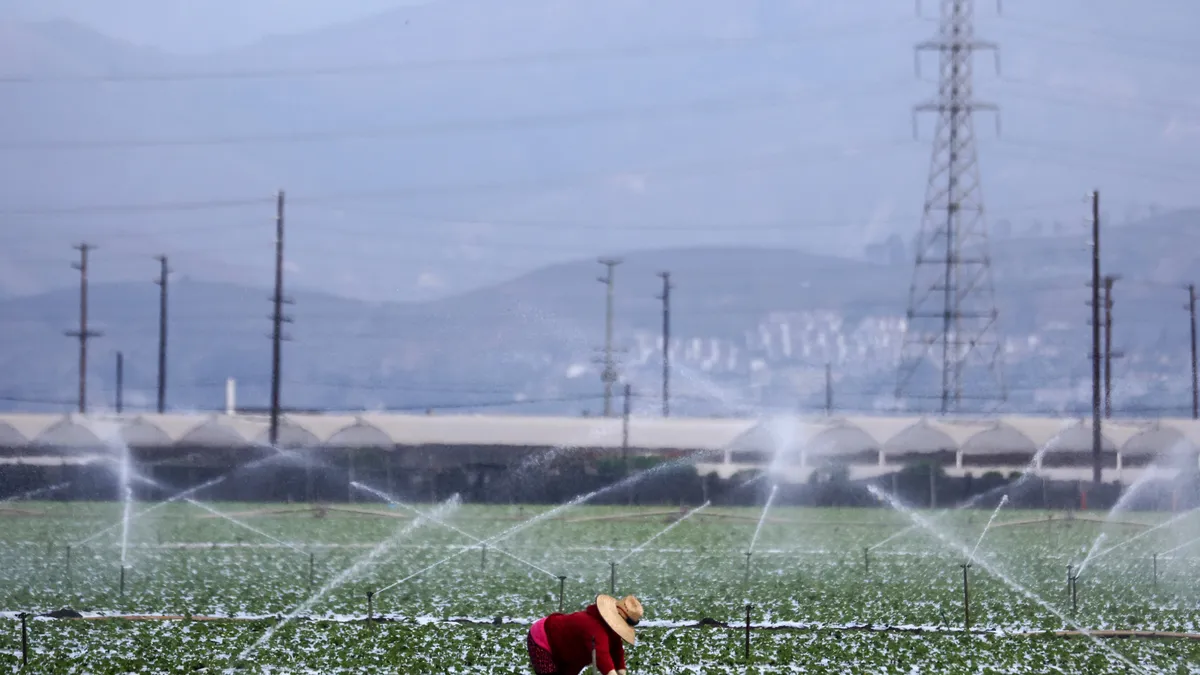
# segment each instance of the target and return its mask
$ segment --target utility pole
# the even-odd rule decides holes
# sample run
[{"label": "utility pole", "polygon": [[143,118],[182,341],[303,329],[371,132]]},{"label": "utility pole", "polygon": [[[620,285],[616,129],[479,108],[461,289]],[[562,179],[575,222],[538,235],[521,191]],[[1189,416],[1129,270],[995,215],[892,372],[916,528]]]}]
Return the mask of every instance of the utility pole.
[{"label": "utility pole", "polygon": [[116,412],[119,414],[123,412],[123,383],[124,379],[123,356],[123,352],[119,351],[116,354],[116,383],[115,406]]},{"label": "utility pole", "polygon": [[1106,275],[1103,277],[1104,293],[1103,302],[1105,310],[1104,325],[1104,364],[1103,368],[1104,390],[1104,417],[1109,420],[1112,416],[1112,359],[1121,357],[1122,353],[1112,351],[1112,327],[1113,323],[1112,312],[1113,305],[1112,292],[1114,282],[1120,279],[1120,275]]},{"label": "utility pole", "polygon": [[833,394],[832,371],[830,362],[825,364],[825,410],[826,416],[831,416],[833,409]]},{"label": "utility pole", "polygon": [[[627,383],[624,386],[624,399],[622,423],[622,474],[626,479],[630,474],[630,460],[629,456],[630,442],[630,425],[632,410],[632,399],[633,395],[631,385]],[[627,492],[628,505],[632,505],[634,501],[635,491],[636,487],[630,486]]]},{"label": "utility pole", "polygon": [[80,299],[79,326],[77,331],[68,331],[64,333],[69,337],[76,337],[79,341],[78,409],[79,414],[87,414],[87,347],[89,339],[102,336],[101,332],[89,330],[88,325],[88,253],[96,247],[85,242],[72,247],[80,251],[80,262],[71,264],[73,268],[80,271]]},{"label": "utility pole", "polygon": [[663,286],[662,294],[658,297],[662,302],[662,414],[664,418],[669,417],[670,407],[670,351],[670,292],[673,287],[670,281],[671,273],[664,270],[657,275],[662,278]]},{"label": "utility pole", "polygon": [[1197,346],[1196,289],[1195,284],[1188,284],[1189,299],[1188,310],[1190,314],[1191,358],[1192,402],[1192,413],[1193,419],[1200,419],[1200,373],[1198,373]]},{"label": "utility pole", "polygon": [[624,399],[622,425],[622,459],[626,477],[629,472],[629,456],[630,420],[632,412],[632,388],[630,384],[625,384],[624,389]]},{"label": "utility pole", "polygon": [[288,302],[283,295],[284,234],[285,193],[280,189],[277,199],[275,257],[275,277],[272,320],[272,363],[269,441],[272,447],[277,446],[278,438],[281,392],[281,372],[282,342],[286,339],[283,333],[283,323],[291,323],[291,318],[283,315],[283,305]]},{"label": "utility pole", "polygon": [[1102,482],[1102,432],[1101,367],[1102,363],[1101,344],[1101,299],[1100,214],[1100,194],[1095,190],[1092,194],[1092,303],[1092,353],[1093,402],[1092,420],[1093,482],[1098,485]]},{"label": "utility pole", "polygon": [[157,412],[162,415],[165,411],[166,375],[167,371],[168,281],[169,270],[168,259],[164,254],[156,257],[160,264],[160,278],[154,282],[160,286],[158,358],[157,407]]},{"label": "utility pole", "polygon": [[603,361],[603,367],[601,378],[604,385],[604,409],[603,414],[606,418],[612,416],[612,405],[613,385],[619,380],[617,370],[613,355],[614,288],[615,278],[615,267],[623,262],[618,259],[601,259],[597,262],[607,267],[606,276],[598,278],[600,282],[606,284],[606,308],[605,339]]}]

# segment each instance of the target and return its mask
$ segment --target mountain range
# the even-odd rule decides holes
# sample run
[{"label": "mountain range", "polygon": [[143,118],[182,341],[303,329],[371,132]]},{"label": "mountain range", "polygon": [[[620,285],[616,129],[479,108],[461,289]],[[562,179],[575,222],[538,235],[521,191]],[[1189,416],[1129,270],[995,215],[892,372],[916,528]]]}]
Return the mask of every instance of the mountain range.
[{"label": "mountain range", "polygon": [[[912,138],[910,107],[934,94],[932,59],[913,78],[911,45],[934,34],[935,24],[894,3],[875,0],[841,3],[764,0],[513,0],[505,3],[461,0],[397,9],[359,20],[207,54],[180,55],[124,42],[70,21],[0,23],[0,86],[18,105],[0,106],[0,291],[12,296],[59,287],[77,241],[97,243],[92,269],[96,282],[140,281],[155,273],[149,255],[168,254],[174,270],[198,280],[247,285],[270,285],[276,190],[286,189],[287,252],[292,286],[377,302],[447,299],[538,268],[602,254],[690,246],[787,248],[858,260],[893,236],[909,241],[917,230],[933,125],[927,121]],[[1164,39],[1132,56],[1115,52],[1093,59],[1101,19],[1119,17],[1117,0],[1066,0],[1054,3],[1015,3],[1001,19],[980,11],[979,34],[1003,43],[1005,74],[995,77],[980,56],[978,94],[1003,104],[1003,134],[996,138],[987,119],[978,120],[984,184],[994,224],[1005,220],[1018,233],[1074,227],[1087,208],[1078,198],[1098,185],[1105,190],[1105,221],[1131,221],[1158,205],[1190,204],[1198,135],[1186,93],[1195,77]],[[1182,3],[1161,28],[1188,25]]]},{"label": "mountain range", "polygon": [[[629,252],[614,270],[614,345],[623,376],[634,388],[636,411],[654,413],[659,406],[662,271],[671,271],[672,386],[679,414],[730,414],[777,406],[819,408],[825,403],[825,364],[831,364],[835,406],[869,411],[890,408],[913,256],[902,244],[876,262],[757,247],[695,247]],[[289,292],[283,372],[284,404],[289,407],[329,409],[510,409],[575,414],[601,411],[599,367],[605,320],[604,266],[587,258],[544,268],[487,288],[428,302],[370,302],[300,289]],[[992,247],[1011,411],[1076,411],[1090,399],[1089,239],[1081,234],[999,238]],[[1200,211],[1174,212],[1104,232],[1104,273],[1119,275],[1113,290],[1114,392],[1117,411],[1178,413],[1190,404],[1185,283],[1200,264]],[[178,274],[170,281],[168,403],[176,409],[219,409],[227,376],[238,380],[238,404],[259,408],[267,403],[270,378],[270,289],[199,281]],[[74,403],[78,344],[61,333],[77,327],[78,288],[65,289],[1,301],[3,397],[10,409],[69,409]],[[125,354],[125,403],[134,409],[154,405],[159,288],[150,283],[92,283],[89,294],[90,328],[104,333],[91,342],[89,380],[94,403],[112,406],[114,351]]]}]

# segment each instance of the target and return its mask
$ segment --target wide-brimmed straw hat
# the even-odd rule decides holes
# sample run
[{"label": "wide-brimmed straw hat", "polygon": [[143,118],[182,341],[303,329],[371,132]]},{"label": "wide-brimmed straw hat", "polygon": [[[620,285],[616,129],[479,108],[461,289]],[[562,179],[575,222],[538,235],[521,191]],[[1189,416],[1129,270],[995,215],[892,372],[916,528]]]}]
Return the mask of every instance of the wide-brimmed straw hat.
[{"label": "wide-brimmed straw hat", "polygon": [[602,594],[597,596],[595,603],[601,616],[605,621],[620,638],[631,645],[637,643],[634,628],[643,617],[643,607],[636,597],[630,595],[618,600],[610,596]]}]

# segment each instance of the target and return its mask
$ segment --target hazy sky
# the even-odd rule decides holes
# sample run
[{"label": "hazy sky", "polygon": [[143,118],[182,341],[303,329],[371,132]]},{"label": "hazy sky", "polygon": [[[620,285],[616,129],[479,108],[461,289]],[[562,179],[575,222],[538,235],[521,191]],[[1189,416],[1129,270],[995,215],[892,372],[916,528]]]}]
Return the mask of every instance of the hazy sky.
[{"label": "hazy sky", "polygon": [[308,30],[332,23],[365,17],[376,12],[399,6],[418,4],[437,0],[353,0],[347,3],[328,0],[155,0],[151,3],[144,0],[0,0],[0,16],[7,18],[34,19],[70,18],[90,25],[107,34],[141,44],[179,52],[208,51],[242,45],[270,35]]}]

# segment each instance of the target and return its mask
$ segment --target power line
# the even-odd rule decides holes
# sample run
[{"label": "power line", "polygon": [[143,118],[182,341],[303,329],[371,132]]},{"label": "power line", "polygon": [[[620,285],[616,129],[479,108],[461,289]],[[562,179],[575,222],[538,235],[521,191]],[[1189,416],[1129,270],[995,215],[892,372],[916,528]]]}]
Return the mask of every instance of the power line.
[{"label": "power line", "polygon": [[[595,123],[618,123],[631,121],[660,119],[666,115],[706,115],[774,108],[814,102],[814,91],[792,93],[774,92],[732,97],[726,96],[681,103],[669,103],[638,107],[619,107],[572,111],[539,113],[495,119],[440,121],[389,128],[325,130],[184,138],[152,138],[44,140],[14,140],[0,141],[0,150],[19,151],[129,149],[194,147],[233,145],[317,143],[331,141],[364,140],[413,136],[418,137],[465,132],[498,131]],[[863,89],[860,93],[878,93],[880,84]],[[820,95],[827,97],[828,91],[821,91]]]},{"label": "power line", "polygon": [[222,80],[275,79],[361,75],[392,75],[405,72],[425,72],[437,70],[567,63],[611,60],[637,59],[649,56],[699,51],[734,50],[811,44],[814,40],[841,39],[848,33],[859,33],[874,29],[893,31],[904,18],[890,18],[821,28],[810,32],[763,37],[731,38],[704,38],[597,49],[577,49],[475,57],[368,63],[298,68],[268,68],[218,71],[105,73],[93,75],[55,74],[0,76],[0,84],[127,83],[153,83]]},{"label": "power line", "polygon": [[[861,151],[868,146],[878,150],[912,147],[910,139],[878,139],[838,144],[822,144],[736,157],[705,158],[677,162],[666,166],[633,168],[618,172],[609,170],[567,174],[551,179],[499,180],[437,185],[395,187],[384,189],[289,198],[289,206],[314,205],[406,199],[421,195],[503,192],[517,192],[555,187],[566,187],[589,181],[615,178],[631,173],[655,175],[703,175],[711,172],[720,173],[732,170],[757,169],[773,162],[789,162],[800,158],[812,162],[828,162],[828,154],[844,156],[851,150]],[[151,214],[178,211],[188,212],[253,207],[267,208],[275,202],[273,198],[256,197],[235,199],[228,198],[205,200],[15,208],[0,210],[0,217],[12,217],[46,215],[69,215],[73,216]]]}]

